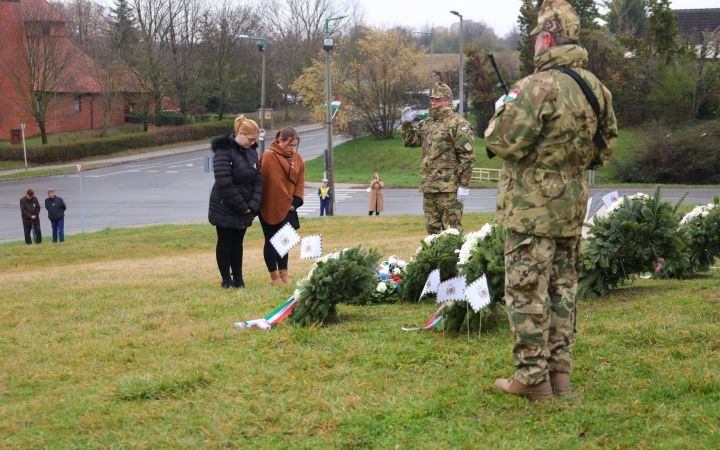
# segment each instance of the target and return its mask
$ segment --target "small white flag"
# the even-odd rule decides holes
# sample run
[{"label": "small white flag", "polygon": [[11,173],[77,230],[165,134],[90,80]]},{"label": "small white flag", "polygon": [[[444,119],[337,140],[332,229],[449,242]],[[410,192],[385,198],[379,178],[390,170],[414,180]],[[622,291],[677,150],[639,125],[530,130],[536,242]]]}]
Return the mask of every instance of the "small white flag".
[{"label": "small white flag", "polygon": [[442,303],[450,301],[465,301],[465,296],[466,280],[465,276],[460,276],[458,277],[452,278],[441,283],[438,287],[437,298],[436,303]]},{"label": "small white flag", "polygon": [[307,259],[320,258],[323,256],[322,243],[322,237],[319,233],[302,238],[301,250],[300,259]]},{"label": "small white flag", "polygon": [[270,239],[270,242],[281,257],[283,257],[302,240],[299,235],[295,230],[288,222]]},{"label": "small white flag", "polygon": [[484,274],[474,282],[468,285],[465,293],[466,298],[475,313],[477,313],[481,309],[490,304],[491,299],[486,277]]},{"label": "small white flag", "polygon": [[426,294],[431,293],[438,293],[438,287],[440,283],[440,269],[436,269],[431,272],[426,282],[422,292],[419,299],[422,299]]},{"label": "small white flag", "polygon": [[606,207],[609,208],[615,203],[619,200],[620,197],[617,190],[616,190],[609,193],[602,197],[602,200]]}]

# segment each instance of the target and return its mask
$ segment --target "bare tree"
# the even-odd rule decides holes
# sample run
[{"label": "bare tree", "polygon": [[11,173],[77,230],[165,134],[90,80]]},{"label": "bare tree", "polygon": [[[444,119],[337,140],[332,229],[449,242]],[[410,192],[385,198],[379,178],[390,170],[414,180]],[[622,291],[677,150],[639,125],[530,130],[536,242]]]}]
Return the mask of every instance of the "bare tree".
[{"label": "bare tree", "polygon": [[7,63],[4,69],[18,95],[20,105],[25,115],[36,123],[40,129],[42,144],[47,144],[46,117],[48,106],[58,92],[67,92],[69,72],[78,55],[77,49],[67,37],[65,31],[65,19],[54,9],[45,2],[22,2],[16,9],[18,15],[15,24],[24,31],[22,45],[8,50],[14,57],[6,59]]},{"label": "bare tree", "polygon": [[174,91],[186,121],[191,107],[199,97],[199,85],[201,62],[201,49],[200,44],[202,37],[202,19],[206,12],[204,0],[180,0],[169,3],[170,7],[168,36],[169,48],[174,64],[173,70],[174,80]]},{"label": "bare tree", "polygon": [[91,0],[69,0],[67,1],[60,1],[50,2],[52,6],[56,9],[68,20],[67,29],[67,36],[84,52],[90,54],[92,48],[98,46],[101,42],[107,38],[107,22],[105,14],[106,9],[105,6]]}]

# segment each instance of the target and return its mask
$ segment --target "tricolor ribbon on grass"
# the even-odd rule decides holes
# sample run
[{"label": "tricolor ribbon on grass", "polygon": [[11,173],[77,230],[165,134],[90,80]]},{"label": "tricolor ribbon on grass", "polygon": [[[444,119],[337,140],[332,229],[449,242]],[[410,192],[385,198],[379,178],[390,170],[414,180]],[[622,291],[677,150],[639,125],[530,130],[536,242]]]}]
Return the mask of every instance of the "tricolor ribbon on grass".
[{"label": "tricolor ribbon on grass", "polygon": [[[274,325],[282,321],[290,314],[297,303],[297,297],[294,295],[283,304],[263,318],[242,322],[233,323],[236,328],[251,328],[256,327],[266,331],[270,330],[272,325]],[[298,296],[305,291],[303,290],[298,293]]]},{"label": "tricolor ribbon on grass", "polygon": [[412,328],[402,327],[402,331],[408,332],[411,331],[427,330],[436,326],[442,321],[442,315],[438,315],[441,311],[448,303],[443,303],[442,305],[433,315],[426,323],[426,324],[419,328]]}]

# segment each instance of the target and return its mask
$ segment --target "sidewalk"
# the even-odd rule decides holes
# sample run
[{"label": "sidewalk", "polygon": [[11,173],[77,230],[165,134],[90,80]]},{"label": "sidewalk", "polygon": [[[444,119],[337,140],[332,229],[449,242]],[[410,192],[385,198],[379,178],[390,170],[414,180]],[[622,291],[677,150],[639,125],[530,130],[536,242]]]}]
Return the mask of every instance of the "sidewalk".
[{"label": "sidewalk", "polygon": [[[88,165],[97,165],[106,166],[146,160],[187,153],[208,150],[209,148],[209,142],[205,143],[186,146],[177,147],[117,157],[98,159],[83,161]],[[75,169],[74,162],[60,164],[29,167],[28,172],[47,169],[66,168],[70,171]],[[298,133],[313,131],[325,128],[323,124],[312,124],[300,126],[295,128]],[[15,169],[0,171],[0,176],[18,173],[25,172],[25,167],[19,169]],[[269,130],[266,136],[274,136],[276,130]]]}]

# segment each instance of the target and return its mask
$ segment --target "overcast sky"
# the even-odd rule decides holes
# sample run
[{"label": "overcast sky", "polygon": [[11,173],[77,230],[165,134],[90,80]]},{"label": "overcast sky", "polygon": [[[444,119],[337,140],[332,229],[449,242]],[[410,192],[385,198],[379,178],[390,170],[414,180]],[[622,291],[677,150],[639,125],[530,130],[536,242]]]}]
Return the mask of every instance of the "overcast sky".
[{"label": "overcast sky", "polygon": [[[434,26],[449,26],[458,20],[456,16],[451,14],[449,10],[455,10],[462,14],[465,20],[483,21],[493,27],[498,35],[506,34],[516,24],[521,0],[364,0],[359,0],[365,11],[367,23],[384,26],[401,25],[412,27],[420,27],[427,23]],[[720,0],[673,0],[671,4],[674,9],[720,8]]]}]

